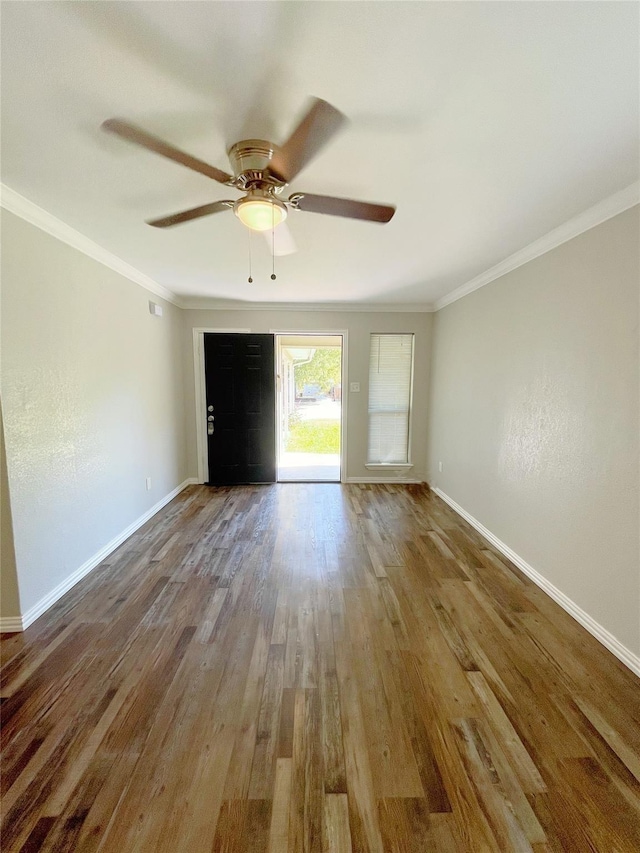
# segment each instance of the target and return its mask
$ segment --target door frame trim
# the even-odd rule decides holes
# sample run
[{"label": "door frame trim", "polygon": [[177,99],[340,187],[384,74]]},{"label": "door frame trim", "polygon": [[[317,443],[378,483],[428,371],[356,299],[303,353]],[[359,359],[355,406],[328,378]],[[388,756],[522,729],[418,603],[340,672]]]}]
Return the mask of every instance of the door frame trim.
[{"label": "door frame trim", "polygon": [[[340,482],[346,482],[347,476],[346,466],[347,456],[347,423],[348,401],[348,330],[344,329],[282,329],[270,329],[269,333],[274,335],[276,374],[278,369],[278,357],[277,336],[281,335],[302,336],[308,335],[313,336],[342,336],[342,366],[341,373],[342,395],[341,403],[340,466]],[[276,386],[276,427],[277,431],[276,442],[276,449],[277,453],[276,462],[278,466],[279,458],[280,420],[278,398],[279,390]]]},{"label": "door frame trim", "polygon": [[206,400],[205,377],[204,348],[204,333],[233,334],[250,334],[253,330],[245,328],[193,327],[193,344],[195,395],[195,416],[197,467],[197,483],[204,484],[208,479],[208,446],[206,430]]}]

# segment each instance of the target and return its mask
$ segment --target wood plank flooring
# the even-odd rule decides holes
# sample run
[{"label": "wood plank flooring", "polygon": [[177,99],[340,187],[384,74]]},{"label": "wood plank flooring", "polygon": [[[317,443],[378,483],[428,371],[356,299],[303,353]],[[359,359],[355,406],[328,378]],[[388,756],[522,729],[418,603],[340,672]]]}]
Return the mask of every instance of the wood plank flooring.
[{"label": "wood plank flooring", "polygon": [[2,740],[3,852],[186,853],[365,851],[463,853],[523,851],[589,851],[628,853],[640,851],[640,681],[425,487],[282,484],[267,487],[189,488],[150,521],[22,635],[3,635]]}]

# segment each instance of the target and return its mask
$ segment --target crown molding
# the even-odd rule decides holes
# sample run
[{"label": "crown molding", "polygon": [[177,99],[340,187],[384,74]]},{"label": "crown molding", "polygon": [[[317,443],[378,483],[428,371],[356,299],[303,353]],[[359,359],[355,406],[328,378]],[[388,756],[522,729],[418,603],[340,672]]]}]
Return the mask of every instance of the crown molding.
[{"label": "crown molding", "polygon": [[4,184],[0,184],[0,206],[88,256],[163,299],[182,308],[182,302],[178,296],[149,277],[53,215]]},{"label": "crown molding", "polygon": [[0,183],[0,206],[83,253],[165,300],[181,308],[198,310],[341,312],[380,313],[429,313],[437,311],[613,217],[640,203],[640,182],[636,182],[607,198],[553,230],[433,303],[275,303],[246,302],[203,297],[182,297],[160,284],[6,185]]},{"label": "crown molding", "polygon": [[636,182],[610,196],[549,232],[545,235],[451,292],[435,302],[433,310],[437,311],[555,248],[632,207],[640,203],[640,182]]},{"label": "crown molding", "polygon": [[192,310],[241,311],[289,311],[312,312],[348,312],[371,313],[430,313],[435,310],[434,306],[428,303],[387,303],[353,303],[349,302],[341,303],[294,303],[274,302],[270,303],[258,302],[254,303],[210,298],[186,297],[181,300],[181,307]]},{"label": "crown molding", "polygon": [[404,304],[400,303],[380,304],[355,303],[252,303],[212,298],[181,297],[163,286],[53,215],[4,184],[0,184],[0,206],[113,270],[158,296],[181,308],[213,310],[244,310],[352,312],[394,312],[419,313],[432,312],[435,307],[430,304]]}]

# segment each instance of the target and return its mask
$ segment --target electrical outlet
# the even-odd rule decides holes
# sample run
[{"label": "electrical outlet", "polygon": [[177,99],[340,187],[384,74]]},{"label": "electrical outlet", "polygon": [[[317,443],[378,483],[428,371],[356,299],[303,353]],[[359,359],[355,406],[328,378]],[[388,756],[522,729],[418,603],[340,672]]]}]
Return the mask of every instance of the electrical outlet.
[{"label": "electrical outlet", "polygon": [[151,482],[151,477],[147,477],[145,482],[146,484],[146,490],[149,491],[151,490],[151,486],[152,480]]},{"label": "electrical outlet", "polygon": [[443,471],[443,465],[442,461],[439,461],[438,466],[439,473]]}]

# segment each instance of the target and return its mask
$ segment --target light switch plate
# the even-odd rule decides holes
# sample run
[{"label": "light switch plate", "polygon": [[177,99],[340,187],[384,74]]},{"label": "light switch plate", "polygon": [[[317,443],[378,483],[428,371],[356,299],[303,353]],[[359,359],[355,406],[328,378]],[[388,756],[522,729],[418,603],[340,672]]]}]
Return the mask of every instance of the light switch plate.
[{"label": "light switch plate", "polygon": [[350,385],[350,391],[353,392],[360,392],[360,383],[358,382],[351,382]]}]

